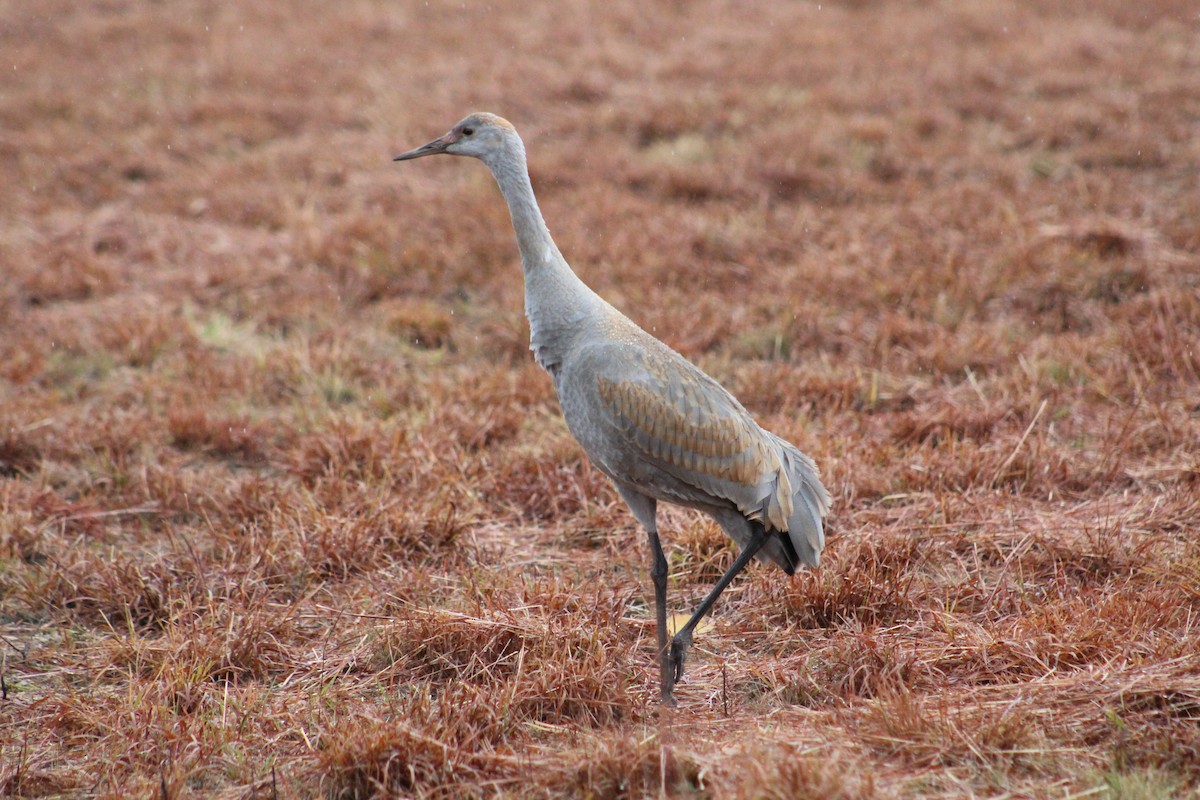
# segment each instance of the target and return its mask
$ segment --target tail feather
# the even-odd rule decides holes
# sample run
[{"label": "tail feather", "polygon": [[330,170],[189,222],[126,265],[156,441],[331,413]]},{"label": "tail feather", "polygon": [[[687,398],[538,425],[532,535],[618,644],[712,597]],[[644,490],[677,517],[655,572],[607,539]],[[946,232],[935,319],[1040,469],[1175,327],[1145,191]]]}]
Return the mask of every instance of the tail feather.
[{"label": "tail feather", "polygon": [[725,528],[743,547],[751,531],[739,528],[743,524],[764,529],[771,535],[757,555],[761,560],[778,564],[790,575],[801,565],[817,567],[825,542],[823,520],[830,506],[830,497],[820,478],[815,462],[788,442],[763,429],[761,459],[771,465],[746,502],[738,503],[739,523]]},{"label": "tail feather", "polygon": [[817,567],[825,542],[823,520],[829,509],[830,497],[820,478],[818,468],[812,459],[786,442],[775,437],[779,443],[781,459],[781,489],[784,484],[784,474],[792,493],[791,512],[787,520],[787,534],[799,562],[811,567]]}]

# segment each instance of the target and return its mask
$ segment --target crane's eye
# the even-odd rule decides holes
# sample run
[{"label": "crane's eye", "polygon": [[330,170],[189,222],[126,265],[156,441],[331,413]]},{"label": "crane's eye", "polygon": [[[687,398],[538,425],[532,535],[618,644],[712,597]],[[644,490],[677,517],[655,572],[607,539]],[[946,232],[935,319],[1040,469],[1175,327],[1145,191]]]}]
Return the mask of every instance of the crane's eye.
[{"label": "crane's eye", "polygon": [[467,127],[462,129],[462,135],[469,137],[475,133],[474,128]]}]

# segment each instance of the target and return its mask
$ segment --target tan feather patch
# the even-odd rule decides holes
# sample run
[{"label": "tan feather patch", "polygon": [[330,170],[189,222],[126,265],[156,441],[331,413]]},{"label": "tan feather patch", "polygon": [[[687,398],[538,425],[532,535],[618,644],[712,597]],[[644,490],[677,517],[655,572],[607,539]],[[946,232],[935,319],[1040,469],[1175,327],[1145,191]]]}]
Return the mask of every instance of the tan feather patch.
[{"label": "tan feather patch", "polygon": [[669,386],[665,397],[633,381],[613,381],[597,375],[598,395],[605,405],[633,427],[651,456],[680,468],[748,486],[755,485],[771,467],[769,454],[751,434],[742,420],[725,417],[706,417],[706,406],[701,395],[689,387]]}]

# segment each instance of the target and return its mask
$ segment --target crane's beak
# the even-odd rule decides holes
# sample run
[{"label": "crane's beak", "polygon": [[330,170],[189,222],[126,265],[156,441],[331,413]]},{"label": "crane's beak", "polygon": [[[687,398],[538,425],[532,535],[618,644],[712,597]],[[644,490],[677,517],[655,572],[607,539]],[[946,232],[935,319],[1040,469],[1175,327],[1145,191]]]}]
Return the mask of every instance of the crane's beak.
[{"label": "crane's beak", "polygon": [[403,153],[394,157],[393,161],[400,161],[413,159],[436,154],[445,153],[447,147],[451,142],[448,134],[434,140],[418,148]]}]

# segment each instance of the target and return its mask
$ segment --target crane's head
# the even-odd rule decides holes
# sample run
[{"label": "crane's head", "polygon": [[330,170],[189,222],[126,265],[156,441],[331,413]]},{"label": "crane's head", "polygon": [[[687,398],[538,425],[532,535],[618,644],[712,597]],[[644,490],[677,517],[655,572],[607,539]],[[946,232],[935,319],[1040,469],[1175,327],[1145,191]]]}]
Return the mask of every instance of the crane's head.
[{"label": "crane's head", "polygon": [[521,143],[514,127],[506,120],[494,114],[477,111],[459,122],[446,134],[420,147],[395,156],[394,161],[408,160],[441,153],[479,158],[486,162],[506,151],[514,142]]}]

